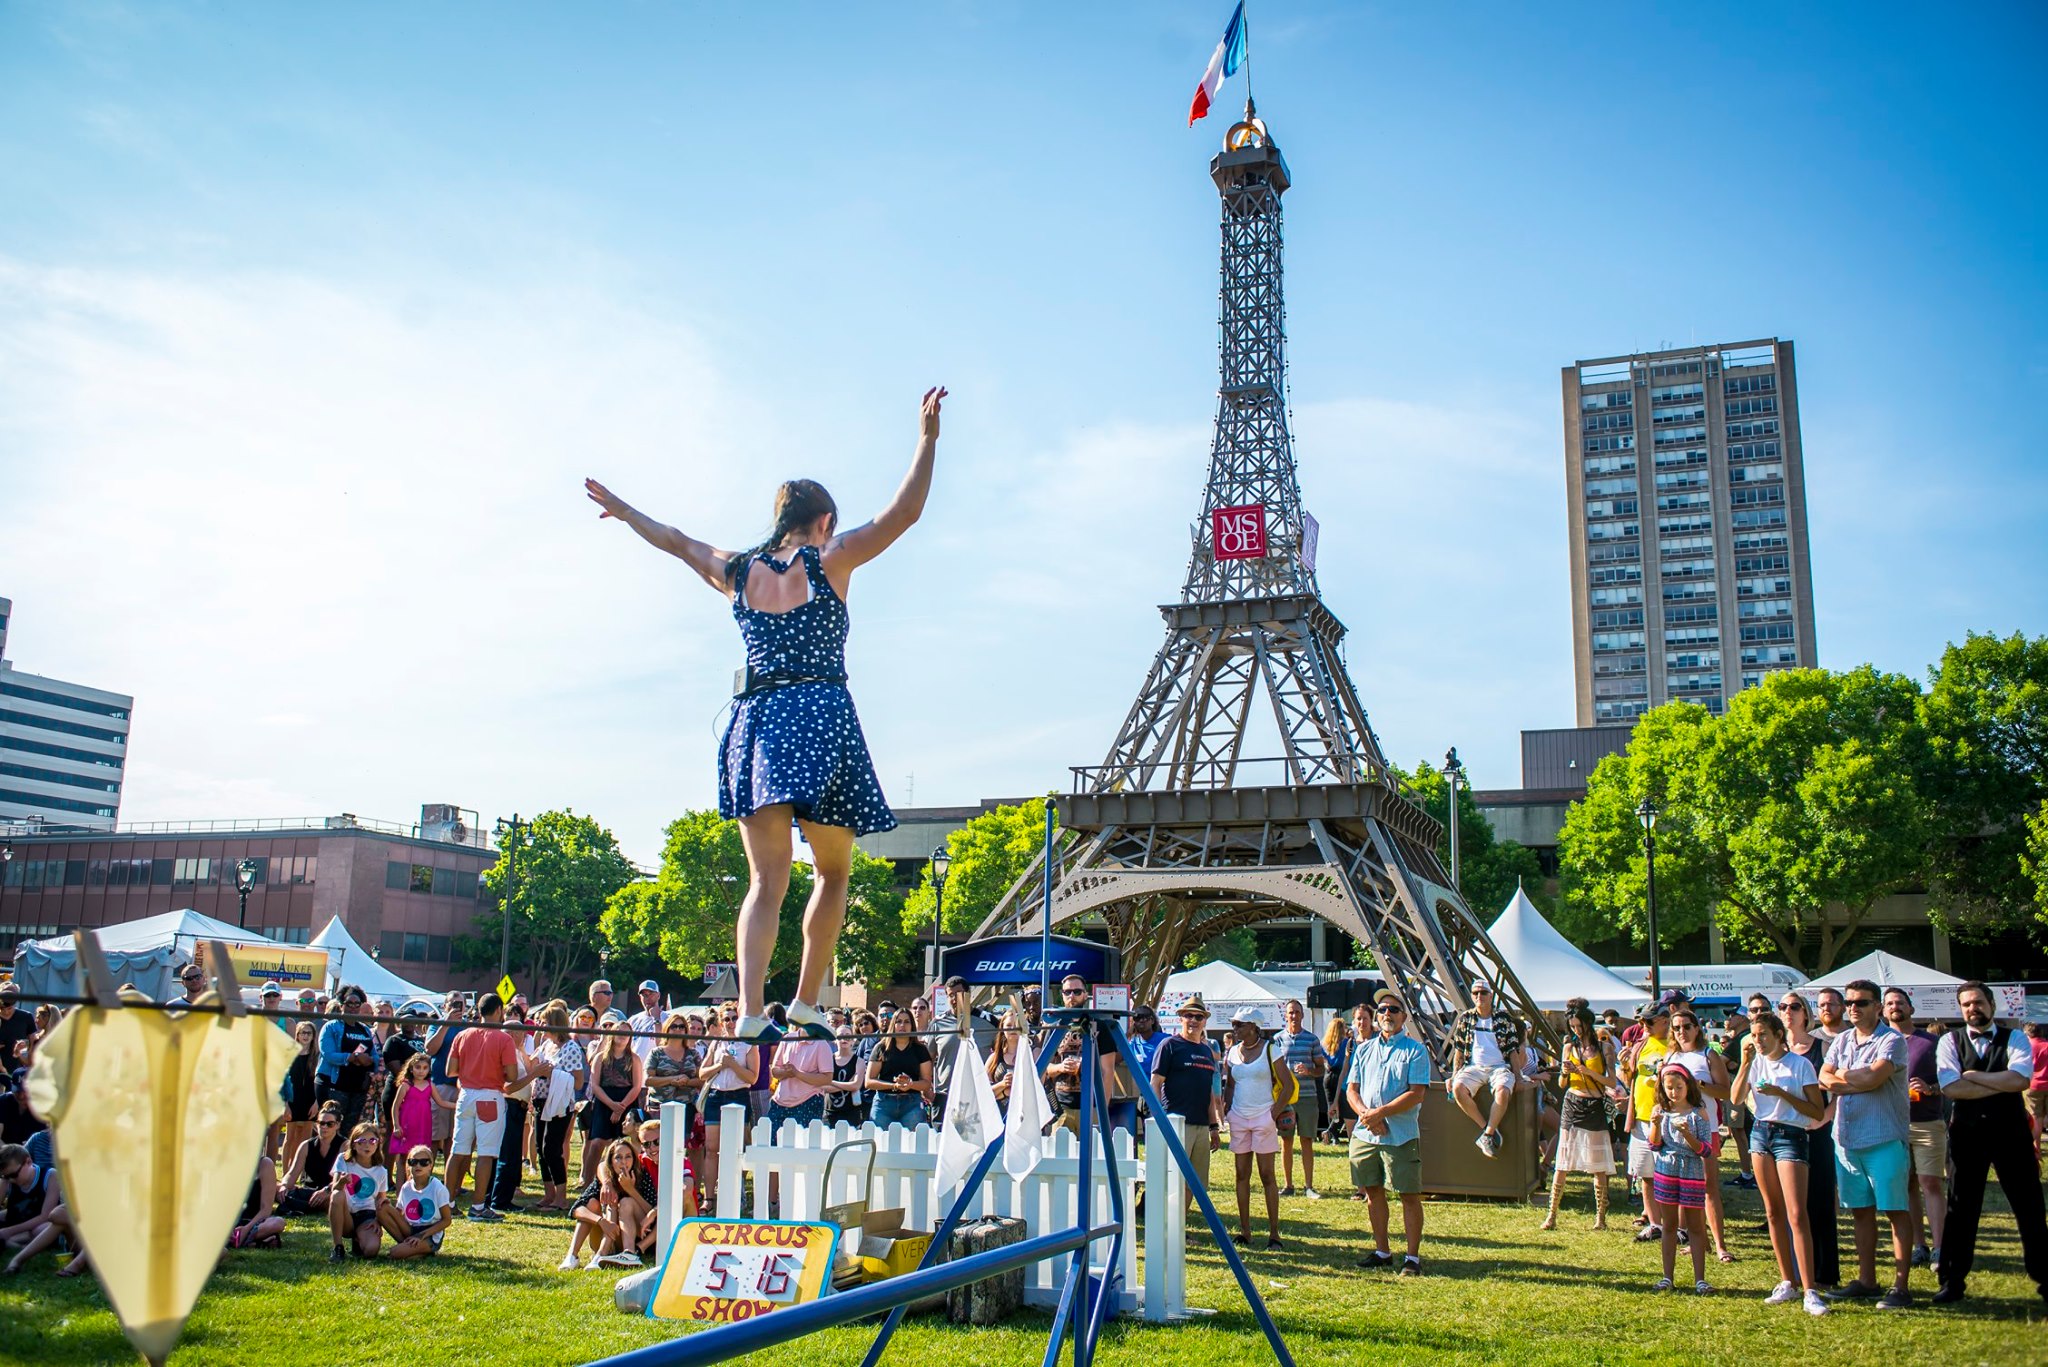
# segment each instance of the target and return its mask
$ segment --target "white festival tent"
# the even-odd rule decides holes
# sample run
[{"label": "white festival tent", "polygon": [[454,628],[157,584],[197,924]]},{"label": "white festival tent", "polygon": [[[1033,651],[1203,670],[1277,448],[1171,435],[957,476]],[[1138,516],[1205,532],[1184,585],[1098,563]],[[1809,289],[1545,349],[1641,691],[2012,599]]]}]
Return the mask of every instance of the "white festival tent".
[{"label": "white festival tent", "polygon": [[1808,982],[1804,990],[1811,992],[1827,987],[1840,989],[1852,981],[1865,978],[1881,987],[1890,986],[1955,988],[1965,980],[1884,951],[1878,950]]},{"label": "white festival tent", "polygon": [[[93,930],[115,978],[160,1001],[180,993],[175,970],[193,959],[193,947],[204,939],[243,944],[269,944],[274,942],[257,932],[233,926],[187,908]],[[86,990],[73,935],[26,942],[15,950],[14,973],[25,994],[77,995]]]},{"label": "white festival tent", "polygon": [[1568,941],[1527,898],[1520,886],[1488,932],[1493,944],[1539,1007],[1551,1011],[1562,1010],[1568,998],[1584,997],[1595,1014],[1610,1008],[1626,1013],[1648,1000],[1648,994],[1605,968]]},{"label": "white festival tent", "polygon": [[[1280,1005],[1293,994],[1284,985],[1220,959],[1168,976],[1158,1009],[1162,1018],[1170,1018],[1178,1007],[1191,996],[1200,993],[1210,1013],[1210,1031],[1227,1030],[1230,1016],[1242,1008],[1250,1008],[1264,1029],[1281,1029]],[[1162,1028],[1170,1028],[1170,1022],[1162,1020]]]},{"label": "white festival tent", "polygon": [[309,943],[309,947],[325,949],[329,952],[328,985],[330,991],[341,982],[357,985],[371,998],[389,1001],[395,1006],[416,998],[438,1003],[439,994],[411,983],[385,967],[355,941],[339,917],[333,917]]}]

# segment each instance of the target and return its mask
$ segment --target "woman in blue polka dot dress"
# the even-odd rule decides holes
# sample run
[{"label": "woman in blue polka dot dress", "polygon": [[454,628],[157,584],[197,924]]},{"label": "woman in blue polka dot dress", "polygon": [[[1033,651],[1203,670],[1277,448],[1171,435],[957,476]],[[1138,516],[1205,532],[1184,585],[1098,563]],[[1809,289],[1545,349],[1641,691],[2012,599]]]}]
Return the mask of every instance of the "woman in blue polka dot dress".
[{"label": "woman in blue polka dot dress", "polygon": [[844,919],[854,837],[896,826],[878,782],[846,683],[844,645],[850,625],[845,601],[853,570],[881,554],[918,520],[928,497],[945,389],[937,386],[922,397],[919,440],[909,472],[888,507],[870,523],[838,534],[836,507],[828,493],[812,480],[789,481],[777,491],[774,529],[762,544],[744,553],[721,550],[647,517],[591,479],[585,489],[605,517],[623,521],[651,544],[681,559],[711,587],[729,598],[746,647],[746,678],[719,753],[720,814],[738,821],[752,876],[738,924],[739,1039],[767,1039],[765,980],[790,875],[794,826],[800,826],[813,855],[814,886],[805,917],[797,996],[787,1007],[790,1023],[816,1039],[833,1038],[826,1016],[815,1005],[829,972]]}]

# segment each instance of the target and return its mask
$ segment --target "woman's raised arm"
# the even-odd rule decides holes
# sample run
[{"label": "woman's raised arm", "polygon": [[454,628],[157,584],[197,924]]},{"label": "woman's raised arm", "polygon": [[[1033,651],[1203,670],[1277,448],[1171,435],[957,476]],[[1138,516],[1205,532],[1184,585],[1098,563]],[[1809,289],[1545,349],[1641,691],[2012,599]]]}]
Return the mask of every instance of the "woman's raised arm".
[{"label": "woman's raised arm", "polygon": [[652,545],[683,560],[709,587],[729,597],[730,589],[725,576],[727,563],[732,553],[691,538],[675,528],[655,521],[623,501],[594,479],[585,479],[586,495],[601,508],[600,517],[620,520]]},{"label": "woman's raised arm", "polygon": [[873,520],[837,536],[826,547],[820,560],[836,590],[843,595],[852,570],[880,555],[920,518],[928,496],[940,426],[940,409],[949,392],[942,386],[929,389],[921,400],[920,435],[909,470],[888,506]]}]

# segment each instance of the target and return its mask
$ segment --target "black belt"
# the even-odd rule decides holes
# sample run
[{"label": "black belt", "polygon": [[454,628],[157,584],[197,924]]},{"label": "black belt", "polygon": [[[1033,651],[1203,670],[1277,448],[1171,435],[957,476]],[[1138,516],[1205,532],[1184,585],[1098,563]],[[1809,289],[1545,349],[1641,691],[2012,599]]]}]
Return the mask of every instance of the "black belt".
[{"label": "black belt", "polygon": [[758,674],[749,669],[744,668],[736,672],[734,697],[740,699],[760,695],[782,688],[800,684],[815,683],[844,684],[848,680],[845,674],[819,676],[780,674]]}]

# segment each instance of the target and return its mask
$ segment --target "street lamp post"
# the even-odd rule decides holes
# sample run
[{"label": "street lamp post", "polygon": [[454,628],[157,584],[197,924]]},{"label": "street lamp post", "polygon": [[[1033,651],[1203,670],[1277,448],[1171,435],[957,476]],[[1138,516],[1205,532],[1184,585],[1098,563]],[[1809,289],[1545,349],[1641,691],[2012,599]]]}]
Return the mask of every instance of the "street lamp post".
[{"label": "street lamp post", "polygon": [[1443,769],[1448,787],[1448,835],[1449,871],[1452,888],[1462,897],[1460,878],[1458,796],[1464,771],[1454,746],[1447,751]]},{"label": "street lamp post", "polygon": [[1654,860],[1655,856],[1654,831],[1661,809],[1652,799],[1645,797],[1636,809],[1636,813],[1643,828],[1646,858],[1646,916],[1650,963],[1650,991],[1653,1002],[1661,998],[1661,982],[1660,959],[1656,914]]},{"label": "street lamp post", "polygon": [[934,930],[932,956],[932,975],[935,983],[940,976],[943,915],[943,893],[950,860],[946,847],[941,846],[934,849],[931,856],[931,865],[935,896]]},{"label": "street lamp post", "polygon": [[524,823],[516,812],[509,821],[500,818],[496,824],[496,832],[505,843],[507,866],[506,884],[501,911],[501,983],[509,976],[510,943],[514,893],[516,888],[516,855]]},{"label": "street lamp post", "polygon": [[253,858],[245,857],[235,865],[236,885],[239,901],[238,927],[246,929],[248,900],[254,886],[259,866]]}]

